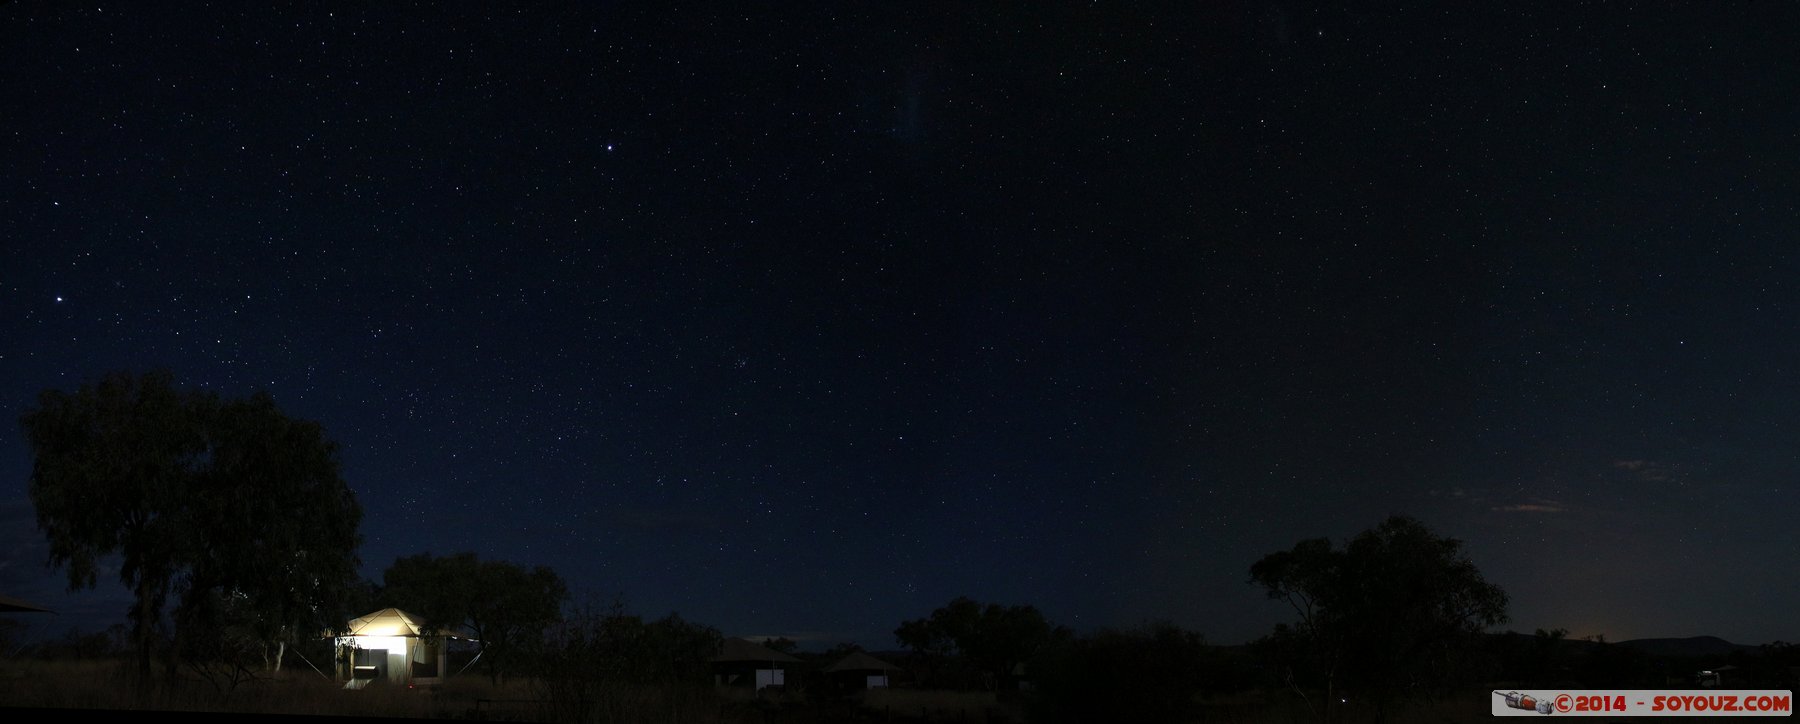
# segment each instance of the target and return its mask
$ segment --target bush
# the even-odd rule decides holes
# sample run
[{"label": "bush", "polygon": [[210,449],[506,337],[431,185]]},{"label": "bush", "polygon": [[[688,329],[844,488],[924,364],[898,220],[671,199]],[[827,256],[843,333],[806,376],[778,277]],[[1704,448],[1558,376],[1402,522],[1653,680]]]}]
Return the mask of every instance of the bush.
[{"label": "bush", "polygon": [[713,704],[708,686],[709,660],[718,651],[722,638],[718,630],[685,621],[675,614],[649,623],[614,606],[606,611],[585,610],[568,617],[551,633],[537,678],[538,698],[544,702],[550,718],[565,722],[625,722],[680,719],[680,713]]},{"label": "bush", "polygon": [[1175,722],[1187,720],[1194,711],[1196,698],[1205,682],[1210,654],[1201,636],[1168,623],[1156,623],[1131,631],[1103,631],[1081,639],[1037,663],[1026,671],[1035,679],[1031,707],[1033,721],[1056,722],[1102,722],[1106,721]]}]

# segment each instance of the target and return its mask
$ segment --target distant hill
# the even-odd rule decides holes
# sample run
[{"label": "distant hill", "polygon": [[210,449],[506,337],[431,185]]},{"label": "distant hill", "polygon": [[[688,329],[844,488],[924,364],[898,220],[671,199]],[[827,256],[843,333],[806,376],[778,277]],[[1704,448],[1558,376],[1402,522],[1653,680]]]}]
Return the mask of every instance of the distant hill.
[{"label": "distant hill", "polygon": [[1726,655],[1738,651],[1758,651],[1758,646],[1735,644],[1714,636],[1700,636],[1687,638],[1658,638],[1636,639],[1618,642],[1620,646],[1630,647],[1646,654],[1659,657],[1685,657]]},{"label": "distant hill", "polygon": [[[1614,645],[1633,649],[1646,655],[1659,658],[1671,658],[1725,656],[1735,652],[1760,653],[1761,647],[1730,642],[1715,636],[1699,636],[1686,638],[1647,638],[1608,642]],[[1564,651],[1587,655],[1601,648],[1601,644],[1585,638],[1565,638],[1560,644]],[[1530,646],[1536,639],[1535,634],[1507,631],[1486,634],[1492,640],[1506,642],[1516,646]],[[1243,653],[1250,652],[1250,644],[1219,646],[1218,649]]]},{"label": "distant hill", "polygon": [[[1633,649],[1646,655],[1659,658],[1671,658],[1723,656],[1740,651],[1755,653],[1760,652],[1760,647],[1733,643],[1714,636],[1700,636],[1685,638],[1648,638],[1609,642],[1617,646]],[[1586,639],[1566,639],[1561,643],[1565,651],[1586,653],[1595,651],[1600,647],[1599,643]],[[1515,642],[1530,642],[1535,639],[1534,635],[1514,632],[1491,635]]]}]

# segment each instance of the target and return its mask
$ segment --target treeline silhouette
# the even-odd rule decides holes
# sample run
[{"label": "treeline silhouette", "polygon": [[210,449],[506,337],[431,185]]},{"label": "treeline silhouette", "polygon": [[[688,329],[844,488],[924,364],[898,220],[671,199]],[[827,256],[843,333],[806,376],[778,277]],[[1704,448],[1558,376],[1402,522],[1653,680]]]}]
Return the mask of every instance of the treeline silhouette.
[{"label": "treeline silhouette", "polygon": [[[525,679],[541,719],[572,722],[687,721],[742,720],[781,722],[880,720],[918,721],[1165,722],[1263,720],[1275,714],[1316,720],[1321,715],[1303,702],[1322,694],[1324,681],[1293,668],[1291,645],[1275,634],[1244,645],[1209,645],[1200,633],[1163,621],[1078,635],[1054,624],[995,629],[979,624],[958,633],[973,645],[870,652],[896,663],[891,685],[902,691],[991,692],[993,705],[974,713],[920,707],[876,709],[860,706],[865,691],[825,672],[827,666],[863,648],[846,642],[818,652],[799,651],[790,640],[761,642],[802,659],[788,671],[787,684],[733,699],[719,695],[709,663],[723,638],[717,629],[672,614],[650,620],[616,605],[568,608],[540,637],[514,642],[522,651],[512,675]],[[1778,642],[1706,654],[1658,655],[1625,643],[1569,638],[1564,630],[1488,633],[1475,637],[1453,668],[1397,682],[1415,700],[1461,702],[1482,708],[1491,689],[1699,689],[1698,672],[1725,670],[1724,688],[1792,689],[1800,666],[1800,645]],[[118,660],[130,654],[131,638],[122,624],[94,634],[76,631],[32,644],[18,640],[22,627],[12,619],[0,628],[9,658],[51,661]],[[1376,711],[1372,691],[1343,687],[1331,721],[1370,722],[1402,717],[1403,705]],[[981,647],[1006,647],[1028,642],[1004,676],[991,676],[996,658]],[[296,652],[316,663],[331,655],[328,640],[296,645]],[[961,597],[938,611],[989,607]],[[896,630],[916,631],[928,617],[902,622]],[[1000,607],[1022,613],[1032,606]]]},{"label": "treeline silhouette", "polygon": [[[330,638],[353,617],[391,606],[409,611],[431,628],[467,631],[483,648],[453,656],[448,673],[479,672],[494,689],[524,681],[537,716],[568,722],[742,720],[751,713],[765,721],[837,721],[872,716],[921,719],[948,716],[1050,722],[1176,722],[1216,719],[1380,722],[1447,701],[1485,713],[1491,687],[1650,688],[1708,685],[1799,689],[1800,653],[1791,644],[1670,654],[1543,630],[1531,635],[1490,633],[1507,622],[1507,593],[1484,579],[1459,542],[1405,516],[1390,517],[1340,545],[1320,537],[1246,563],[1248,583],[1291,612],[1291,620],[1247,645],[1220,646],[1167,620],[1081,633],[1050,620],[1033,605],[956,598],[918,618],[895,622],[893,651],[876,651],[859,665],[885,667],[879,677],[831,676],[830,666],[860,649],[845,643],[821,653],[799,652],[790,640],[770,640],[787,673],[777,686],[727,685],[716,659],[727,643],[718,629],[671,614],[649,619],[617,605],[570,607],[568,586],[554,570],[460,553],[401,557],[375,582],[356,576],[361,507],[339,473],[337,448],[317,424],[287,417],[264,392],[239,400],[175,387],[171,375],[116,373],[72,392],[47,390],[21,420],[34,457],[29,490],[55,566],[66,571],[71,589],[93,587],[104,570],[133,592],[126,626],[27,644],[20,624],[0,618],[0,642],[11,659],[58,660],[124,659],[138,691],[198,678],[226,695],[243,684],[279,678],[292,653],[322,677],[340,663]],[[965,697],[899,699],[895,692],[970,693]]]}]

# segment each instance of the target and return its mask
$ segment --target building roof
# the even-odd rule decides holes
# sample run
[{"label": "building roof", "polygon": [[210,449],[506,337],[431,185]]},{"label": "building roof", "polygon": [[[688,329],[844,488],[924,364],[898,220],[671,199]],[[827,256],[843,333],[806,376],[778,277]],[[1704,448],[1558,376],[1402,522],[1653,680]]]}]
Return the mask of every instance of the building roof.
[{"label": "building roof", "polygon": [[[389,636],[412,637],[432,636],[434,632],[425,629],[419,617],[399,609],[391,607],[351,620],[347,628],[346,635],[357,636]],[[452,629],[442,634],[455,638],[466,638]]]},{"label": "building roof", "polygon": [[49,609],[34,605],[16,598],[0,595],[0,612],[15,613],[32,612],[55,613]]},{"label": "building roof", "polygon": [[889,664],[864,652],[858,651],[850,654],[825,669],[825,672],[878,670],[883,671],[891,671],[900,670],[900,667]]},{"label": "building roof", "polygon": [[715,663],[726,662],[778,662],[799,663],[800,659],[743,638],[730,638],[724,640],[720,654],[708,660]]}]

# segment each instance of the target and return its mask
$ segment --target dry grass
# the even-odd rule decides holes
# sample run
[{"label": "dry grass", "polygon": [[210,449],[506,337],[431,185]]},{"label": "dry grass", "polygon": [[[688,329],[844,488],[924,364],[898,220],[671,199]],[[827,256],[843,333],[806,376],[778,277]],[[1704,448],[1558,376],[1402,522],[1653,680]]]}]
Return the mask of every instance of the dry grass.
[{"label": "dry grass", "polygon": [[120,662],[100,661],[8,661],[0,662],[0,704],[16,707],[91,708],[107,706],[107,702],[117,701],[121,696],[110,682],[123,677],[125,671]]},{"label": "dry grass", "polygon": [[[144,710],[356,717],[473,719],[535,721],[582,720],[601,723],[647,721],[711,724],[762,722],[809,724],[831,721],[954,722],[1021,722],[1026,720],[1019,702],[990,693],[877,688],[860,694],[859,709],[765,700],[736,702],[716,692],[651,690],[643,687],[601,687],[598,706],[578,715],[539,704],[545,690],[521,679],[495,686],[482,676],[458,676],[435,690],[376,686],[360,691],[347,691],[307,669],[248,681],[227,692],[192,677],[139,694],[131,685],[130,666],[119,661],[0,661],[0,707],[117,710]],[[1202,700],[1194,721],[1212,724],[1310,724],[1316,720],[1301,700],[1285,692],[1247,692]],[[1389,724],[1453,724],[1491,720],[1487,689],[1439,701],[1413,703],[1389,714]],[[1344,724],[1360,724],[1372,718],[1353,703],[1341,711]]]},{"label": "dry grass", "polygon": [[142,693],[131,685],[134,673],[127,662],[95,661],[62,662],[0,661],[0,708],[85,709],[103,711],[166,711],[369,718],[463,719],[494,721],[563,721],[602,724],[649,721],[677,724],[742,724],[795,721],[789,711],[771,719],[762,706],[733,706],[710,690],[629,685],[594,685],[590,706],[572,709],[567,702],[548,702],[546,689],[527,679],[514,679],[495,687],[486,676],[468,675],[451,678],[438,688],[411,688],[376,685],[352,692],[308,669],[265,675],[225,691],[193,676],[162,683]]},{"label": "dry grass", "polygon": [[0,707],[250,713],[368,717],[430,718],[467,718],[478,710],[487,719],[509,719],[504,702],[530,699],[530,688],[523,682],[509,682],[496,687],[483,677],[456,678],[437,689],[377,686],[358,691],[344,691],[339,684],[308,670],[265,674],[226,690],[193,677],[180,677],[140,691],[127,664],[116,661],[79,661],[74,662],[0,661]]},{"label": "dry grass", "polygon": [[[1302,701],[1287,692],[1266,692],[1254,691],[1203,700],[1195,721],[1222,724],[1311,724],[1318,720]],[[1487,697],[1491,692],[1486,689],[1433,701],[1413,702],[1394,708],[1385,719],[1386,724],[1456,724],[1493,721]],[[1352,702],[1333,713],[1345,724],[1360,724],[1373,720],[1373,712]]]},{"label": "dry grass", "polygon": [[966,692],[886,688],[864,691],[860,701],[865,710],[886,717],[943,721],[985,722],[990,721],[1020,721],[1024,717],[1015,702],[1001,702],[993,692]]}]

